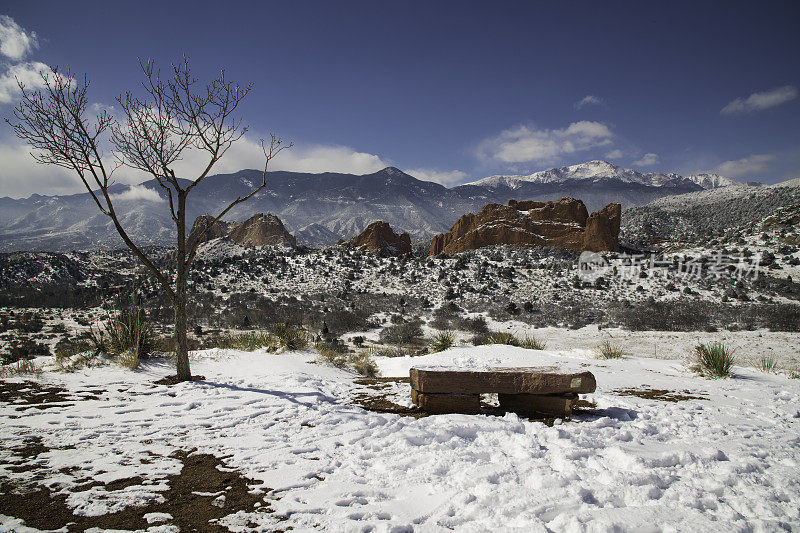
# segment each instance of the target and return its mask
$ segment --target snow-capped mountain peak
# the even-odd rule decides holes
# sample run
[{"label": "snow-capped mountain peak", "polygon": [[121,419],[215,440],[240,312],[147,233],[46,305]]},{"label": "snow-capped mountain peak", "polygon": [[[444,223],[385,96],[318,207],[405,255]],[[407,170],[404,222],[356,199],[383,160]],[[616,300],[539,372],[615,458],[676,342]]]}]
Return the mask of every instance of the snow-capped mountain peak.
[{"label": "snow-capped mountain peak", "polygon": [[694,175],[686,176],[686,178],[706,189],[711,189],[733,185],[741,184],[742,183],[720,175],[707,173],[701,173]]},{"label": "snow-capped mountain peak", "polygon": [[707,174],[701,174],[685,177],[675,173],[658,173],[654,172],[644,173],[635,170],[623,168],[610,162],[599,160],[594,160],[584,163],[545,170],[526,175],[498,175],[487,177],[469,184],[496,188],[505,187],[516,189],[527,183],[554,183],[575,180],[583,180],[604,181],[615,180],[623,182],[659,187],[682,182],[686,180],[705,189],[731,185],[737,183],[722,176]]}]

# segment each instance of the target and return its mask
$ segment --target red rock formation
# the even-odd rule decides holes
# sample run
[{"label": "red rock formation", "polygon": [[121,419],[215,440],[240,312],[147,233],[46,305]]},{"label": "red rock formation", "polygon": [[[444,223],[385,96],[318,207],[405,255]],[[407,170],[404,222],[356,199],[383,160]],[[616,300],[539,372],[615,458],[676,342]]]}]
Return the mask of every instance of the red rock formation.
[{"label": "red rock formation", "polygon": [[[201,242],[205,242],[216,238],[227,237],[239,244],[246,246],[271,246],[278,245],[296,248],[296,239],[285,228],[281,220],[274,215],[259,213],[242,223],[218,221],[202,236]],[[212,223],[214,217],[206,214],[197,218],[194,223],[187,239],[190,246],[200,235],[202,231]]]},{"label": "red rock formation", "polygon": [[510,200],[508,206],[497,204],[488,204],[476,214],[466,214],[456,222],[448,233],[437,235],[431,241],[430,254],[455,253],[487,246],[504,244],[522,246],[556,246],[578,251],[586,250],[597,251],[619,251],[618,237],[621,218],[621,204],[609,204],[600,211],[589,216],[583,201],[566,197],[554,202],[518,201]]},{"label": "red rock formation", "polygon": [[599,211],[593,214],[588,218],[584,232],[583,249],[594,252],[607,251],[619,251],[619,246],[618,237],[620,228],[621,218],[621,204],[609,204]]},{"label": "red rock formation", "polygon": [[382,256],[397,256],[407,254],[412,252],[410,236],[405,232],[400,235],[396,234],[387,222],[382,221],[378,221],[371,224],[360,234],[347,242],[340,241],[340,245],[348,246],[352,246],[371,253]]},{"label": "red rock formation", "polygon": [[259,213],[244,222],[237,224],[233,224],[229,231],[228,235],[233,241],[246,246],[274,246],[276,245],[296,248],[296,239],[285,228],[281,220],[277,217],[271,214],[267,214]]},{"label": "red rock formation", "polygon": [[203,242],[226,236],[229,231],[229,223],[222,221],[217,222],[200,237],[201,233],[212,224],[214,217],[208,214],[197,217],[191,229],[187,238],[187,245],[190,249],[199,237]]},{"label": "red rock formation", "polygon": [[509,200],[509,206],[515,208],[519,211],[527,211],[532,220],[539,221],[559,221],[566,220],[578,223],[583,226],[589,215],[585,206],[582,201],[571,198],[565,197],[554,202],[522,201]]}]

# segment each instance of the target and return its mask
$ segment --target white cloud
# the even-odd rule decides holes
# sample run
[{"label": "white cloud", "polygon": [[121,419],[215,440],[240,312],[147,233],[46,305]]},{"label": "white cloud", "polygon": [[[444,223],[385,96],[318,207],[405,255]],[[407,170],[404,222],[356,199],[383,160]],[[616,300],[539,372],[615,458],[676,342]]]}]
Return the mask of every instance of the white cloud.
[{"label": "white cloud", "polygon": [[478,147],[478,156],[483,159],[499,160],[505,163],[537,162],[544,163],[557,161],[563,156],[569,154],[611,144],[613,135],[609,128],[602,123],[590,121],[578,121],[563,129],[534,129],[524,125],[501,132],[498,136],[483,141]]},{"label": "white cloud", "polygon": [[0,196],[25,197],[35,193],[45,195],[66,194],[81,192],[83,186],[79,179],[74,173],[60,167],[37,164],[30,154],[30,147],[13,138],[0,145]]},{"label": "white cloud", "polygon": [[588,105],[604,105],[604,101],[599,97],[592,95],[587,95],[575,103],[573,107],[577,110],[581,109]]},{"label": "white cloud", "polygon": [[[364,174],[375,172],[392,165],[390,161],[384,160],[378,155],[357,151],[349,147],[338,145],[314,145],[296,145],[289,149],[283,150],[269,165],[269,171],[281,170],[312,173],[333,172]],[[225,155],[212,169],[212,174],[233,173],[243,169],[263,170],[265,158],[259,141],[249,136],[245,136],[232,146]],[[182,159],[174,164],[174,169],[177,175],[189,179],[196,177],[205,167],[208,161],[207,153],[195,149],[185,151]],[[133,173],[122,167],[118,172],[131,176]],[[141,181],[152,177],[139,174],[137,180]],[[129,177],[124,181],[131,183],[133,178]]]},{"label": "white cloud", "polygon": [[[357,151],[347,146],[333,145],[314,145],[304,146],[300,145],[284,151],[276,158],[271,166],[271,170],[285,170],[310,173],[333,172],[360,174],[366,174],[376,172],[391,165],[390,161],[384,160],[378,155]],[[263,166],[263,152],[260,158],[260,166]]]},{"label": "white cloud", "polygon": [[0,76],[0,103],[8,104],[13,102],[19,97],[20,93],[18,82],[22,82],[26,89],[31,89],[35,90],[44,87],[44,81],[41,74],[50,72],[50,68],[42,62],[26,62],[8,66],[5,73]]},{"label": "white cloud", "polygon": [[776,159],[775,155],[767,154],[756,154],[737,160],[726,161],[716,166],[710,172],[732,178],[741,177],[752,177],[757,174],[765,172],[769,169],[770,163]]},{"label": "white cloud", "polygon": [[642,158],[638,160],[631,163],[636,166],[645,167],[651,166],[659,162],[659,158],[658,154],[654,153],[646,153]]},{"label": "white cloud", "polygon": [[16,61],[20,60],[31,51],[38,46],[38,40],[35,32],[28,33],[15,22],[11,17],[4,15],[0,17],[0,54]]},{"label": "white cloud", "polygon": [[[85,188],[73,171],[50,165],[39,165],[30,155],[30,148],[12,136],[0,145],[0,196],[26,197],[34,193],[52,195],[84,192]],[[283,170],[314,173],[333,172],[364,174],[375,172],[391,165],[391,161],[382,159],[379,155],[361,152],[348,147],[339,145],[299,145],[283,151],[270,164],[269,170]],[[245,137],[235,144],[215,166],[211,174],[231,173],[244,169],[263,169],[264,157],[260,144],[249,137]],[[208,161],[207,154],[197,150],[184,152],[184,158],[173,166],[177,175],[191,179],[203,169]],[[116,183],[137,184],[153,178],[149,174],[122,166],[114,174],[113,178]],[[112,158],[110,153],[107,160],[112,167]]]},{"label": "white cloud", "polygon": [[746,98],[738,98],[732,101],[721,110],[721,114],[726,115],[750,113],[774,107],[790,101],[798,97],[798,88],[788,85],[766,91],[753,93]]},{"label": "white cloud", "polygon": [[139,201],[162,202],[166,201],[154,190],[143,186],[136,185],[131,187],[127,190],[121,193],[115,195],[111,195],[112,200],[129,201]]},{"label": "white cloud", "polygon": [[606,154],[604,158],[611,159],[618,159],[623,157],[624,156],[623,152],[619,149],[614,149]]},{"label": "white cloud", "polygon": [[465,172],[459,170],[441,171],[430,169],[419,168],[405,171],[410,175],[424,181],[431,181],[449,187],[458,184],[468,176]]},{"label": "white cloud", "polygon": [[95,102],[90,105],[89,109],[92,115],[99,115],[106,112],[119,120],[124,120],[125,116],[120,113],[114,105],[108,105],[103,103]]}]

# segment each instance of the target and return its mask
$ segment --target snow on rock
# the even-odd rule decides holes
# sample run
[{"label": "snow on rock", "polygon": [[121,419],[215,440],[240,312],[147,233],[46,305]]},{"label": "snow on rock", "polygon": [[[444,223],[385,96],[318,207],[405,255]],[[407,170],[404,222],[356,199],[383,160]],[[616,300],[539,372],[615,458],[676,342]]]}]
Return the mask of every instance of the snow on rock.
[{"label": "snow on rock", "polygon": [[[139,475],[156,480],[174,472],[179,463],[167,456],[178,447],[216,454],[229,466],[265,483],[272,508],[286,520],[279,523],[280,529],[342,531],[652,530],[663,529],[705,531],[770,530],[800,526],[800,440],[800,381],[736,367],[734,380],[706,380],[688,372],[679,361],[636,358],[596,361],[588,350],[538,351],[496,345],[458,348],[421,357],[377,358],[383,376],[407,376],[411,365],[561,366],[591,371],[597,377],[598,391],[584,398],[597,404],[596,409],[550,426],[516,416],[446,415],[415,418],[369,412],[350,404],[354,374],[312,363],[313,352],[274,355],[223,350],[193,353],[193,372],[207,379],[168,387],[152,383],[173,370],[167,363],[153,363],[136,373],[106,366],[69,374],[45,373],[43,380],[75,390],[89,387],[104,391],[96,398],[47,409],[15,410],[12,405],[0,405],[0,437],[6,447],[18,444],[27,436],[39,436],[51,450],[40,457],[67,488],[78,477],[102,475],[105,481]],[[97,514],[157,496],[157,483],[102,495],[75,492],[68,503],[86,514]],[[630,387],[687,391],[701,399],[667,402],[619,394],[619,389]],[[257,521],[264,529],[277,524],[275,515],[254,513],[240,519]],[[0,529],[14,527],[14,520],[0,516]],[[58,470],[77,466],[73,481]],[[24,477],[26,473],[13,473],[1,466],[2,475]]]}]

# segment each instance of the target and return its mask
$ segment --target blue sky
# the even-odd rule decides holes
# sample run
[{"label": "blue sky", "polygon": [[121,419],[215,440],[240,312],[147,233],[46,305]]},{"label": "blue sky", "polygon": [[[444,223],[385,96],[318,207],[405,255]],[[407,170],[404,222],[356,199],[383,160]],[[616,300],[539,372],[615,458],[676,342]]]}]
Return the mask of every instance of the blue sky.
[{"label": "blue sky", "polygon": [[[113,105],[115,96],[140,82],[137,57],[152,58],[165,67],[187,53],[198,76],[208,78],[224,67],[231,79],[255,83],[241,113],[253,130],[248,138],[219,168],[220,172],[259,165],[254,140],[273,131],[297,144],[274,167],[310,171],[336,170],[363,173],[392,164],[416,175],[450,185],[500,173],[524,173],[601,158],[633,169],[689,173],[713,170],[738,179],[756,179],[769,183],[800,175],[800,3],[796,2],[336,2],[319,1],[206,3],[202,2],[39,2],[6,0],[1,8],[0,113],[7,117],[16,98],[8,76],[34,70],[39,63],[71,67],[73,73],[86,73],[92,81],[91,98],[99,105]],[[0,131],[0,195],[26,195],[44,187],[51,193],[79,189],[55,170],[35,168],[5,126]]]}]

